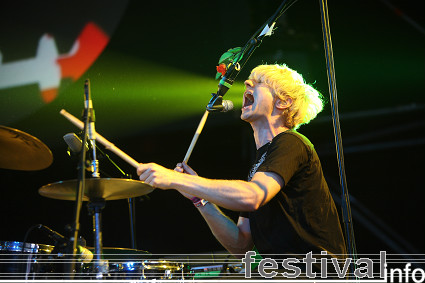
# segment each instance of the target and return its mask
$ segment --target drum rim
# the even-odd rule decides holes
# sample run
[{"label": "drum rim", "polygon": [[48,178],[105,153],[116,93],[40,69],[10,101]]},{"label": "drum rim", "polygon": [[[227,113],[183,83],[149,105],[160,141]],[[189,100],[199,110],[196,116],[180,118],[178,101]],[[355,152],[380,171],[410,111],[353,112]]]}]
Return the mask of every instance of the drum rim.
[{"label": "drum rim", "polygon": [[0,251],[15,252],[34,253],[49,254],[53,251],[54,247],[54,246],[51,245],[34,243],[25,242],[25,246],[23,250],[23,247],[22,249],[24,242],[14,241],[0,241]]},{"label": "drum rim", "polygon": [[168,270],[173,269],[171,270],[177,271],[181,270],[184,266],[184,264],[178,262],[166,260],[145,260],[143,263],[144,268],[147,269],[159,269]]},{"label": "drum rim", "polygon": [[136,260],[129,260],[127,261],[122,261],[110,262],[109,265],[112,270],[115,271],[132,270],[130,269],[135,268],[141,270],[169,270],[172,272],[180,271],[184,268],[184,264],[177,262],[165,260],[144,260],[140,261]]}]

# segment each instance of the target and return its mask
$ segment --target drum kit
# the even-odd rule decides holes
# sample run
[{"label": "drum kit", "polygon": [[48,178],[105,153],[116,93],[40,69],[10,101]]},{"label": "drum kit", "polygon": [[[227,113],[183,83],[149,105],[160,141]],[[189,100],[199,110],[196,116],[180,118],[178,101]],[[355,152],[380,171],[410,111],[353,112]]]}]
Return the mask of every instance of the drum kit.
[{"label": "drum kit", "polygon": [[[137,280],[150,279],[183,279],[185,274],[184,264],[160,259],[155,259],[147,252],[134,249],[114,248],[103,248],[102,243],[101,222],[101,212],[106,202],[111,200],[130,199],[148,194],[155,189],[140,181],[128,179],[110,178],[86,178],[82,201],[86,201],[93,217],[94,248],[82,248],[90,251],[90,256],[76,256],[72,258],[66,257],[63,250],[57,249],[67,241],[55,241],[55,245],[48,245],[23,242],[7,241],[0,241],[0,280],[7,279],[116,279],[133,279]],[[25,132],[0,125],[0,168],[5,169],[30,171],[45,169],[53,163],[53,155],[49,148],[37,138]],[[45,185],[39,189],[39,194],[45,197],[60,200],[75,201],[77,196],[79,180],[67,180]],[[70,258],[73,262],[71,278],[66,266]],[[55,239],[66,238],[44,226],[55,234]]]}]

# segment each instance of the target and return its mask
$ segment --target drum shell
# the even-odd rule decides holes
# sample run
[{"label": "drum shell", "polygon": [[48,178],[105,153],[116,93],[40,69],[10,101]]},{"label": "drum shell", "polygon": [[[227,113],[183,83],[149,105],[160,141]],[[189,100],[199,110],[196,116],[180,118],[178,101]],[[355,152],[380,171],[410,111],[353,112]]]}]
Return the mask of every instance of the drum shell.
[{"label": "drum shell", "polygon": [[53,265],[51,259],[51,253],[55,247],[49,245],[30,243],[25,243],[25,248],[23,242],[11,241],[0,241],[0,279],[47,279],[49,274],[53,272]]}]

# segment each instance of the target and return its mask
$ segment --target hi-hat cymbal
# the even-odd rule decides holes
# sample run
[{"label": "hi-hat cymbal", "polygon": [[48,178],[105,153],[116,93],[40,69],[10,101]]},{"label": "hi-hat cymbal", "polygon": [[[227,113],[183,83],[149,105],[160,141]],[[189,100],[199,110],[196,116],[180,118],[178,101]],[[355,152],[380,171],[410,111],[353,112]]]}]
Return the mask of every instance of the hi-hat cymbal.
[{"label": "hi-hat cymbal", "polygon": [[42,142],[38,139],[24,132],[4,126],[0,126],[0,168],[16,170],[25,170],[27,171],[44,169],[51,165],[53,161],[53,156],[49,148]]},{"label": "hi-hat cymbal", "polygon": [[[141,196],[152,192],[154,188],[140,181],[130,179],[108,178],[88,178],[86,180],[83,201],[89,201],[97,199],[112,200],[124,199]],[[78,180],[74,180],[62,181],[46,185],[39,189],[39,194],[45,197],[62,200],[70,200],[75,201],[78,183]]]}]

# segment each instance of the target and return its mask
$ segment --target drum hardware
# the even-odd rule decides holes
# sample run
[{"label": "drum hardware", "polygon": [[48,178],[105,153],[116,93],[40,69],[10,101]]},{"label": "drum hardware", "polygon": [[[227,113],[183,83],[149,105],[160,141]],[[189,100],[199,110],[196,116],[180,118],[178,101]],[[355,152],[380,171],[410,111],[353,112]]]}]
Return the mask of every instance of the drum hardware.
[{"label": "drum hardware", "polygon": [[23,170],[28,171],[45,169],[53,163],[53,155],[49,148],[37,138],[19,130],[3,126],[0,126],[0,168],[16,170]]},{"label": "drum hardware", "polygon": [[[83,148],[88,152],[90,149],[87,143],[84,147],[83,144],[79,136],[74,133],[69,133],[63,136],[63,140],[67,143],[68,147],[68,152],[69,156],[79,154]],[[130,223],[131,248],[136,249],[136,232],[135,227],[136,223],[135,216],[135,211],[134,198],[132,197],[128,199]],[[113,165],[122,176],[122,178],[126,178],[131,179],[131,175],[125,173],[104,151],[96,145],[96,150],[101,153],[99,155],[109,161],[109,163]],[[88,161],[85,161],[87,165],[92,164]]]},{"label": "drum hardware", "polygon": [[[90,91],[90,81],[86,79],[84,88],[85,100],[84,123],[69,113],[62,109],[59,113],[83,131],[83,138],[82,145],[87,143],[87,139],[89,140],[93,151],[93,159],[92,163],[94,179],[100,179],[98,168],[98,162],[96,158],[96,140],[103,144],[108,150],[110,150],[134,167],[137,168],[139,163],[119,149],[96,132],[94,128],[94,111]],[[86,164],[85,150],[81,150],[79,171],[78,186],[75,199],[76,203],[75,216],[75,220],[73,228],[74,234],[73,240],[78,236],[79,222],[79,216],[81,208],[81,203],[84,197],[87,197],[85,185],[87,180],[85,178],[85,162]],[[93,197],[88,197],[89,201],[94,200],[112,200],[114,197],[111,197],[102,190],[91,190],[92,192],[88,195],[93,195]],[[99,223],[94,223],[94,233],[100,233],[100,213],[101,209],[98,207],[94,213],[94,220]],[[133,202],[129,199],[129,206],[131,221],[131,231],[135,233],[134,224],[134,209]],[[95,261],[101,263],[101,244],[96,242],[95,249]],[[108,192],[115,196],[115,189],[110,189]],[[135,246],[135,237],[132,233],[132,245]],[[95,239],[99,240],[102,238],[98,235],[95,235]],[[136,197],[144,194],[144,192],[140,193],[136,193]],[[74,241],[73,251],[75,254],[75,239]],[[120,192],[116,199],[121,199]],[[62,193],[57,197],[63,197]],[[148,190],[149,192],[153,190],[153,188]],[[86,186],[90,189],[90,185]],[[99,273],[99,278],[102,276]],[[105,185],[100,182],[99,184]]]},{"label": "drum hardware", "polygon": [[84,123],[63,110],[59,112],[83,130],[83,139],[81,142],[81,148],[89,142],[92,150],[92,160],[91,164],[92,178],[86,179],[85,174],[87,161],[86,158],[86,150],[80,150],[80,154],[78,179],[74,180],[64,181],[46,185],[39,189],[39,193],[43,196],[55,199],[68,200],[75,200],[75,220],[71,228],[72,235],[69,239],[69,249],[72,241],[72,248],[68,253],[72,257],[68,259],[71,263],[66,272],[73,279],[72,273],[75,268],[73,267],[77,244],[76,239],[78,238],[79,226],[79,220],[82,202],[88,201],[89,214],[93,217],[93,231],[95,243],[94,260],[95,271],[97,279],[102,279],[103,275],[106,271],[105,265],[102,259],[102,245],[101,216],[102,211],[105,206],[105,201],[121,199],[128,199],[131,224],[132,240],[132,246],[135,247],[135,233],[134,202],[132,198],[144,195],[154,191],[152,187],[142,182],[129,179],[100,178],[96,149],[96,139],[104,144],[106,148],[112,151],[129,163],[134,167],[138,167],[139,163],[134,160],[98,134],[96,132],[94,126],[94,111],[90,91],[90,82],[86,79],[84,87],[85,102],[84,113]]},{"label": "drum hardware", "polygon": [[[152,256],[152,254],[146,251],[134,249],[127,248],[111,247],[103,247],[103,253],[102,258],[111,262],[116,261],[128,260],[131,261],[137,261],[150,259]],[[87,247],[90,251],[94,251],[94,247]]]},{"label": "drum hardware", "polygon": [[9,279],[26,279],[24,280],[33,279],[40,279],[47,278],[54,271],[51,259],[51,253],[53,252],[54,246],[41,244],[17,242],[18,241],[0,241],[0,253],[1,257],[0,262],[0,280]]},{"label": "drum hardware", "polygon": [[[68,260],[68,264],[66,266],[65,274],[69,274],[66,279],[74,280],[74,275],[75,265],[74,260],[76,256],[77,242],[80,226],[80,215],[86,183],[86,150],[81,150],[79,160],[78,175],[75,198],[75,202],[74,219],[73,224],[69,226],[71,231],[69,239],[68,252],[66,256]],[[84,86],[84,110],[83,114],[85,123],[84,122],[83,139],[82,144],[86,146],[88,139],[93,147],[92,176],[95,178],[99,178],[98,167],[98,162],[96,158],[95,136],[94,119],[95,121],[93,105],[90,92],[90,84],[89,80],[86,80]],[[98,259],[99,255],[95,256],[95,263],[100,264]],[[97,249],[96,252],[100,254],[102,250]],[[97,242],[96,247],[100,246]],[[96,235],[94,238],[99,239]],[[93,231],[97,233],[99,231]]]},{"label": "drum hardware", "polygon": [[[153,191],[152,187],[140,181],[127,179],[111,178],[90,178],[86,180],[86,186],[83,197],[83,201],[88,201],[88,206],[90,214],[93,218],[93,233],[95,241],[94,258],[95,264],[100,278],[107,272],[105,264],[102,258],[102,247],[101,214],[104,207],[105,207],[106,201],[124,199],[141,196],[149,193]],[[50,198],[62,200],[74,200],[76,196],[76,189],[78,180],[71,180],[67,181],[63,181],[46,185],[40,188],[39,191],[40,195]]]},{"label": "drum hardware", "polygon": [[109,262],[108,269],[108,279],[117,280],[121,279],[132,280],[184,280],[184,265],[180,263],[173,262],[164,260],[156,260],[158,261],[146,260],[140,261],[140,259],[137,261],[119,261]]},{"label": "drum hardware", "polygon": [[[83,201],[88,201],[102,199],[106,201],[126,199],[140,196],[148,194],[155,189],[151,186],[140,181],[130,179],[110,178],[88,178],[86,181],[86,188],[83,197]],[[75,179],[73,180],[61,181],[43,186],[39,190],[39,194],[45,197],[61,200],[75,200],[76,192],[76,187],[79,181]]]},{"label": "drum hardware", "polygon": [[88,203],[89,213],[93,218],[93,231],[95,247],[95,268],[96,278],[99,279],[103,278],[103,274],[107,273],[105,261],[101,258],[102,252],[102,245],[103,241],[102,241],[101,218],[101,213],[105,205],[105,199],[93,199]]},{"label": "drum hardware", "polygon": [[[24,237],[24,242],[0,242],[0,279],[42,279],[64,279],[66,270],[65,267],[68,261],[65,256],[68,248],[69,239],[57,232],[42,224],[38,224],[30,227]],[[82,270],[82,264],[90,262],[93,257],[92,252],[85,247],[86,242],[84,238],[78,237],[77,256],[75,262],[76,273]],[[38,229],[54,241],[54,245],[36,244],[27,242],[28,234],[35,229]]]},{"label": "drum hardware", "polygon": [[[39,224],[35,226],[46,234],[50,238],[54,241],[54,248],[52,252],[53,254],[57,254],[59,256],[64,254],[67,250],[67,246],[69,243],[69,239],[57,232],[42,224]],[[93,258],[93,253],[89,249],[85,248],[86,244],[86,240],[80,235],[77,241],[77,253],[78,257],[77,260],[86,263],[90,262]]]},{"label": "drum hardware", "polygon": [[[125,248],[107,247],[103,247],[102,261],[103,265],[102,267],[105,271],[104,275],[105,279],[116,279],[118,278],[123,279],[127,279],[131,278],[140,279],[142,274],[141,267],[141,261],[150,259],[152,255],[148,252],[140,250]],[[83,265],[83,271],[78,275],[84,278],[95,279],[97,274],[96,270],[96,266],[92,263],[88,263]],[[94,251],[94,247],[88,248],[92,251]],[[136,273],[140,273],[139,277]]]},{"label": "drum hardware", "polygon": [[130,237],[131,243],[131,248],[135,249],[137,248],[136,239],[136,213],[135,206],[134,202],[135,198],[128,198],[129,217],[130,219],[130,233],[131,239]]}]

